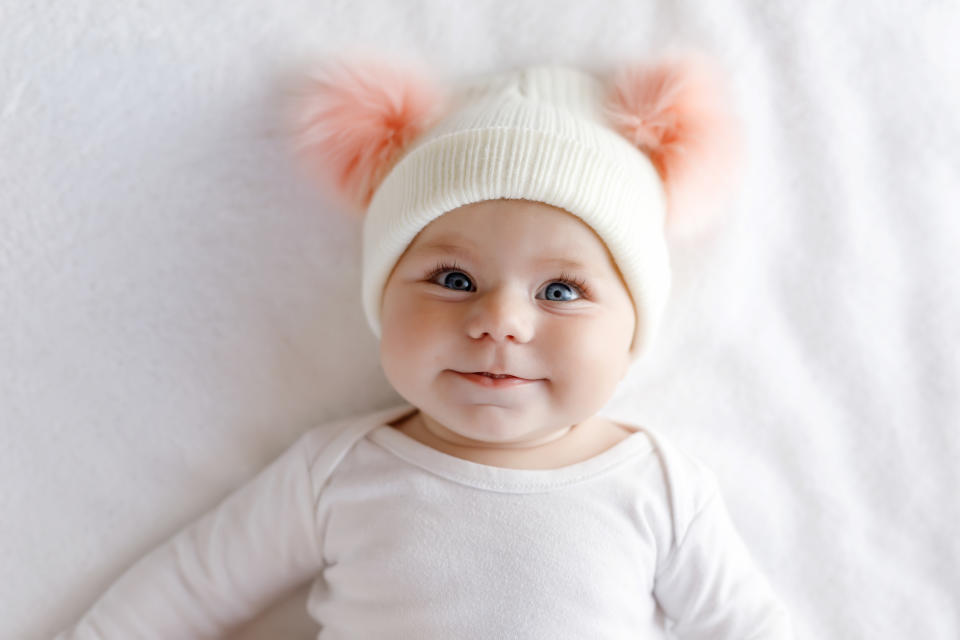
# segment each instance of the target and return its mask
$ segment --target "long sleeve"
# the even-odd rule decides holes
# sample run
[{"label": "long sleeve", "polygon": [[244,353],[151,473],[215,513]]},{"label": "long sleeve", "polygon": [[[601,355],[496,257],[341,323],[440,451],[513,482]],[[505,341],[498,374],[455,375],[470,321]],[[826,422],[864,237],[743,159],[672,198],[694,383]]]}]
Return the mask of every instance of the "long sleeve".
[{"label": "long sleeve", "polygon": [[284,593],[322,569],[322,555],[314,513],[315,499],[308,448],[312,442],[309,431],[248,483],[231,494],[215,508],[139,560],[120,577],[73,627],[58,634],[57,640],[167,639],[216,638],[257,614]]},{"label": "long sleeve", "polygon": [[684,531],[679,532],[681,537],[657,572],[654,593],[667,616],[674,622],[673,635],[684,640],[782,640],[795,638],[787,612],[774,594],[767,580],[758,570],[734,527],[712,473],[702,469],[699,479],[705,481],[699,505]]}]

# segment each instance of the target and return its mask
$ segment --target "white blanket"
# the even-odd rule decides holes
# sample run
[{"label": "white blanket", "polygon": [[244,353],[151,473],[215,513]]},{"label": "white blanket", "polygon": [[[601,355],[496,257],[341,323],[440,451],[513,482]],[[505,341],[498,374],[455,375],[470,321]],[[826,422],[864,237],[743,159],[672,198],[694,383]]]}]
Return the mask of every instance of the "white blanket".
[{"label": "white blanket", "polygon": [[[960,638],[960,263],[960,9],[948,2],[552,2],[442,1],[105,3],[87,0],[69,3],[7,3],[0,11],[0,579],[0,638],[47,638],[79,616],[131,563],[246,481],[313,424],[399,402],[378,368],[377,344],[362,315],[359,285],[359,221],[334,208],[291,161],[278,128],[279,96],[302,64],[355,45],[417,55],[448,77],[540,61],[558,61],[598,68],[683,43],[709,52],[733,73],[732,91],[745,125],[747,158],[741,191],[725,224],[700,242],[674,247],[674,293],[658,345],[625,379],[605,413],[628,422],[654,424],[716,471],[736,525],[806,638]],[[314,637],[301,589],[251,623],[237,638]]]}]

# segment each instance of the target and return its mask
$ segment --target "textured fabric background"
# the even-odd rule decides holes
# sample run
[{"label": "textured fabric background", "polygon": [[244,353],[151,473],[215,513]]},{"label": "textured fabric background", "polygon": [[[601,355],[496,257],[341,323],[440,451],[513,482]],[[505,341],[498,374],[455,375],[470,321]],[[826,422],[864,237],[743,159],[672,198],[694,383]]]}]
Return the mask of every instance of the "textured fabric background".
[{"label": "textured fabric background", "polygon": [[[956,593],[960,592],[960,220],[960,45],[960,12],[954,3],[895,0],[868,3],[633,1],[588,3],[424,0],[351,2],[164,1],[132,3],[80,0],[68,3],[0,3],[0,583],[0,638],[46,638],[81,614],[126,567],[256,473],[312,424],[398,402],[378,367],[377,345],[361,314],[358,222],[339,211],[293,166],[276,125],[282,91],[301,64],[354,45],[409,52],[449,76],[547,60],[599,67],[682,43],[714,53],[734,74],[733,92],[748,133],[743,189],[719,233],[673,250],[676,285],[657,347],[623,382],[605,413],[634,423],[655,425],[715,470],[741,534],[808,638],[960,638]],[[300,590],[252,622],[237,638],[313,637]]]}]

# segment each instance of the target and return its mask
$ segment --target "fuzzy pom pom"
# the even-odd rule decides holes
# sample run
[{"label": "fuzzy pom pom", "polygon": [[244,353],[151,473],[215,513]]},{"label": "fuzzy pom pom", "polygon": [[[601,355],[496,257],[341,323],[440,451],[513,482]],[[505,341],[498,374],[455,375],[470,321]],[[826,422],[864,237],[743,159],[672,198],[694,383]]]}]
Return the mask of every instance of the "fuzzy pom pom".
[{"label": "fuzzy pom pom", "polygon": [[324,183],[349,211],[358,215],[364,214],[375,191],[407,147],[439,118],[446,103],[446,96],[436,83],[412,63],[387,62],[373,54],[352,54],[331,61],[307,77],[293,115],[297,122],[294,137],[296,151],[307,164],[309,171]]},{"label": "fuzzy pom pom", "polygon": [[703,230],[710,224],[712,216],[733,187],[740,162],[739,126],[729,111],[721,85],[719,70],[700,54],[686,53],[657,63],[629,63],[618,68],[609,80],[604,110],[614,128],[649,157],[659,173],[664,184],[667,202],[666,229],[674,234],[690,235]]}]

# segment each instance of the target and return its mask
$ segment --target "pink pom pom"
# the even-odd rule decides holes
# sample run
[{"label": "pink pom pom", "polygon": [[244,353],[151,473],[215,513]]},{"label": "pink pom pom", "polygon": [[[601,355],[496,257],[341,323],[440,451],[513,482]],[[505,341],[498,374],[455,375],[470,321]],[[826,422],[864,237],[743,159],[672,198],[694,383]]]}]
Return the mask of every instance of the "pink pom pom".
[{"label": "pink pom pom", "polygon": [[295,114],[300,126],[294,134],[297,150],[306,161],[312,173],[322,180],[351,212],[361,215],[365,212],[375,191],[407,147],[440,116],[446,99],[439,87],[411,64],[388,63],[372,55],[355,55],[348,61],[342,57],[329,63],[311,75],[303,89],[301,104]]},{"label": "pink pom pom", "polygon": [[651,64],[637,63],[620,66],[609,82],[605,111],[614,128],[649,157],[659,173],[664,184],[667,201],[666,230],[681,235],[690,235],[706,228],[713,213],[732,187],[740,161],[738,126],[736,120],[729,114],[719,82],[720,72],[700,55],[689,53],[674,59]]}]

